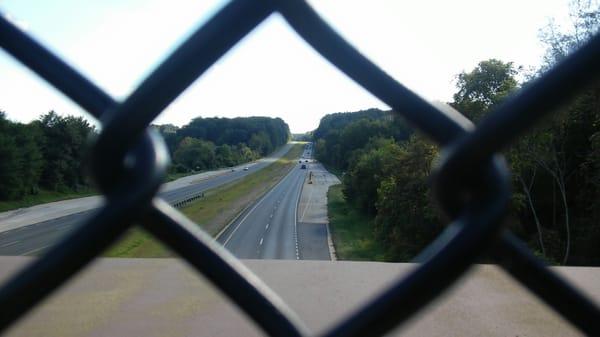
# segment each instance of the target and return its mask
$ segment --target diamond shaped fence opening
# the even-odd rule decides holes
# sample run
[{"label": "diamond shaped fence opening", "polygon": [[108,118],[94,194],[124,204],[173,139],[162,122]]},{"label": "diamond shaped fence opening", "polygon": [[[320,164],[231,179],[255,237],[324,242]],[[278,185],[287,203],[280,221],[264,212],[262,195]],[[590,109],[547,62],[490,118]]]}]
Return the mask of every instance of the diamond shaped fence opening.
[{"label": "diamond shaped fence opening", "polygon": [[600,336],[600,311],[593,302],[535,258],[517,238],[501,227],[510,193],[507,168],[499,151],[557,106],[600,77],[600,36],[595,36],[582,48],[491,113],[474,129],[465,118],[446,114],[417,96],[385,73],[347,43],[302,0],[233,0],[221,9],[174,52],[123,102],[119,103],[4,18],[0,16],[0,46],[99,120],[103,130],[93,145],[91,163],[93,178],[108,201],[97,213],[55,247],[4,283],[0,289],[0,331],[4,330],[96,257],[134,223],[138,223],[178,254],[218,287],[269,335],[302,336],[310,335],[302,323],[280,298],[238,261],[176,210],[156,195],[165,173],[168,157],[164,143],[148,126],[180,93],[242,38],[274,12],[279,12],[293,29],[320,54],[353,80],[389,106],[443,148],[445,155],[434,174],[433,191],[439,203],[452,221],[446,230],[418,258],[423,262],[417,269],[382,292],[367,304],[326,332],[326,336],[375,336],[384,334],[399,325],[452,284],[482,255],[489,256],[507,272],[584,333]]}]

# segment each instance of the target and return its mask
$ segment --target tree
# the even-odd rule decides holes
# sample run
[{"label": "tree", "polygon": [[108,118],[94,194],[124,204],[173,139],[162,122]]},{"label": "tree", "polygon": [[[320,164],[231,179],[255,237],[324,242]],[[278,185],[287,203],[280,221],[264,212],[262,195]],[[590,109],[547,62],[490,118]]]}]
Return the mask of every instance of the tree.
[{"label": "tree", "polygon": [[5,117],[4,112],[0,112],[0,198],[5,199],[13,199],[19,197],[20,193],[21,178],[20,175],[19,168],[21,164],[21,160],[16,142],[14,138],[10,133],[11,124]]},{"label": "tree", "polygon": [[479,63],[477,67],[469,73],[463,72],[457,76],[457,83],[458,91],[453,97],[455,101],[449,104],[470,119],[475,122],[479,121],[481,117],[493,107],[503,100],[518,87],[518,83],[515,77],[519,70],[514,67],[512,62],[505,63],[496,59],[490,59]]},{"label": "tree", "polygon": [[600,1],[596,0],[572,0],[569,5],[569,22],[567,27],[562,27],[552,19],[540,30],[539,35],[540,41],[546,45],[546,51],[544,57],[544,61],[538,72],[539,75],[552,67],[552,66],[566,58],[568,55],[583,45],[597,33],[600,29]]},{"label": "tree", "polygon": [[36,193],[38,188],[38,183],[42,168],[43,162],[39,147],[39,131],[32,125],[26,125],[18,123],[14,123],[6,119],[4,112],[0,111],[0,199],[10,200],[22,198],[26,194]]},{"label": "tree", "polygon": [[436,147],[425,141],[422,137],[414,135],[406,142],[402,143],[400,150],[396,152],[389,175],[385,176],[378,189],[378,198],[376,203],[377,213],[375,220],[375,231],[377,236],[387,248],[393,260],[409,260],[419,252],[442,231],[443,227],[434,210],[430,199],[428,181],[433,161],[437,156],[438,151]]},{"label": "tree", "polygon": [[215,147],[213,143],[190,137],[185,137],[180,143],[174,154],[174,160],[183,165],[190,170],[194,171],[197,170],[205,170],[216,166],[215,155]]},{"label": "tree", "polygon": [[270,138],[266,132],[262,131],[252,135],[248,143],[249,147],[253,150],[262,155],[265,155],[271,152],[274,148],[271,142]]},{"label": "tree", "polygon": [[362,111],[347,113],[340,113],[328,114],[321,119],[319,126],[313,133],[315,144],[315,153],[318,160],[339,170],[346,170],[353,160],[353,152],[366,146],[370,140],[377,137],[392,138],[398,141],[406,140],[412,132],[404,122],[403,120],[394,117],[392,111],[384,111],[377,109],[371,109]]},{"label": "tree", "polygon": [[45,164],[40,180],[40,184],[45,187],[52,190],[77,189],[82,185],[86,184],[83,168],[83,164],[86,148],[87,141],[91,134],[95,132],[95,128],[89,124],[86,120],[81,117],[68,116],[63,117],[52,111],[40,117],[39,121],[34,123],[40,129],[43,136],[43,141],[41,145],[42,152]]},{"label": "tree", "polygon": [[394,168],[398,166],[397,162],[404,154],[400,146],[395,143],[393,139],[377,138],[373,138],[363,149],[357,150],[350,165],[347,173],[344,177],[344,194],[347,199],[356,203],[360,209],[368,213],[375,214],[376,212],[377,192],[382,180],[391,175]]},{"label": "tree", "polygon": [[[600,239],[599,213],[592,211],[598,208],[597,202],[600,191],[593,181],[597,173],[595,144],[595,140],[600,134],[600,85],[597,83],[581,93],[567,105],[560,108],[550,121],[545,138],[545,146],[540,146],[538,151],[531,156],[547,174],[553,188],[552,195],[558,190],[565,226],[564,239],[565,243],[564,254],[560,259],[565,265],[571,258],[574,253],[580,261],[595,261],[600,264],[600,253],[592,260],[591,252],[600,250],[585,248],[593,246],[591,241]],[[538,76],[566,58],[571,53],[580,47],[600,30],[600,1],[589,1],[575,0],[570,2],[570,19],[566,26],[561,26],[552,20],[540,31],[540,39],[546,46],[544,61],[537,74]],[[553,225],[557,212],[556,200],[553,196],[548,203]]]},{"label": "tree", "polygon": [[227,167],[235,165],[239,162],[238,161],[233,152],[231,146],[227,144],[224,144],[217,147],[216,146],[215,154],[218,166],[225,166]]}]

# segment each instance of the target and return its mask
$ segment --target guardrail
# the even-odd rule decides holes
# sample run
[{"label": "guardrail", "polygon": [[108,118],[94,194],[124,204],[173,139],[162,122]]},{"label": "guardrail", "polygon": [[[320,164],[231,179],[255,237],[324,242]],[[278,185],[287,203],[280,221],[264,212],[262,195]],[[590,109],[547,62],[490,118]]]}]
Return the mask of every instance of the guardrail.
[{"label": "guardrail", "polygon": [[189,196],[187,196],[184,198],[170,203],[173,207],[178,208],[184,207],[194,201],[204,197],[205,196],[204,192],[199,192]]},{"label": "guardrail", "polygon": [[102,252],[134,223],[138,223],[186,260],[232,300],[269,335],[302,336],[309,334],[303,324],[279,297],[209,236],[156,195],[165,175],[168,157],[163,139],[148,127],[151,121],[190,84],[242,38],[273,12],[279,12],[293,29],[321,55],[443,147],[444,156],[435,173],[432,191],[451,220],[447,230],[418,257],[423,263],[408,276],[399,280],[367,304],[326,332],[325,336],[379,336],[399,325],[450,286],[481,256],[488,255],[516,279],[584,333],[600,336],[600,311],[595,304],[533,256],[518,239],[503,228],[502,223],[510,193],[507,168],[499,151],[557,106],[600,76],[600,36],[596,36],[587,44],[490,114],[475,129],[464,117],[447,115],[414,94],[381,70],[347,43],[302,0],[232,0],[191,36],[124,101],[119,103],[5,19],[0,16],[0,46],[98,119],[102,125],[101,132],[92,147],[91,163],[93,178],[108,201],[97,214],[57,245],[6,282],[0,290],[0,331],[13,323]]}]

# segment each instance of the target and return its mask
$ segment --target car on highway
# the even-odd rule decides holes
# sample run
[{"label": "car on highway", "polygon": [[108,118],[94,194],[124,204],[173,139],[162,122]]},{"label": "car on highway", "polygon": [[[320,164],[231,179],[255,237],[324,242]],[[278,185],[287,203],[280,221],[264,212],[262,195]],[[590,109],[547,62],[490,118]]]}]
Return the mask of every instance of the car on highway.
[{"label": "car on highway", "polygon": [[247,171],[250,169],[248,167],[243,167],[245,168],[242,170]]},{"label": "car on highway", "polygon": [[306,165],[304,164],[302,164],[300,168],[302,169],[306,169]]}]

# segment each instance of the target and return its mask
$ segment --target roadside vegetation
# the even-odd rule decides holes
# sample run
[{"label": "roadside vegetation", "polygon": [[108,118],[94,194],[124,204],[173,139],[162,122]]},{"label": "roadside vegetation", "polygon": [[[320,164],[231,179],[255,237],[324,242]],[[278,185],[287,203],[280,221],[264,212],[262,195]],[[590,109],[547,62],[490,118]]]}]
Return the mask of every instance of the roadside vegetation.
[{"label": "roadside vegetation", "polygon": [[[84,166],[88,140],[97,134],[95,127],[81,117],[61,116],[53,111],[40,116],[38,120],[25,124],[14,122],[7,119],[4,112],[0,110],[0,212],[13,209],[49,202],[92,195],[95,191],[91,183],[85,174]],[[188,124],[180,128],[172,125],[158,125],[154,126],[165,138],[172,160],[167,179],[169,181],[188,175],[214,169],[233,166],[252,161],[268,154],[286,143],[290,137],[289,127],[282,119],[265,117],[231,118],[195,118]]]},{"label": "roadside vegetation", "polygon": [[[411,132],[392,112],[373,109],[352,113],[338,113],[325,116],[314,134],[317,159],[341,173],[341,190],[345,203],[340,200],[338,187],[332,188],[330,204],[334,242],[342,258],[361,259],[370,251],[359,247],[380,247],[385,253],[371,253],[372,260],[409,261],[441,232],[445,223],[431,201],[428,178],[440,150],[419,135]],[[600,265],[600,148],[600,85],[596,83],[560,108],[542,124],[522,137],[504,152],[512,172],[513,193],[509,217],[509,228],[525,241],[534,252],[550,263],[568,265]],[[592,2],[572,2],[572,28],[562,29],[551,22],[540,31],[541,40],[548,47],[542,66],[528,72],[510,62],[493,59],[483,61],[470,71],[458,74],[456,79],[457,91],[449,104],[476,124],[511,95],[537,78],[590,38],[600,28],[600,7]],[[343,216],[360,212],[363,216]],[[354,229],[355,234],[344,233]]]},{"label": "roadside vegetation", "polygon": [[4,112],[0,111],[0,211],[29,206],[41,203],[89,195],[93,192],[84,173],[83,161],[85,144],[88,138],[96,130],[85,119],[71,116],[63,117],[52,111],[43,115],[39,119],[28,124],[15,123],[6,119]]},{"label": "roadside vegetation", "polygon": [[209,170],[221,167],[230,167],[257,159],[270,153],[288,142],[291,136],[288,125],[281,118],[257,117],[219,118],[205,118],[200,117],[192,119],[186,126],[178,127],[170,124],[162,125],[154,125],[164,138],[173,160],[170,173],[177,174]]},{"label": "roadside vegetation", "polygon": [[385,251],[375,237],[373,230],[373,219],[348,203],[343,196],[342,185],[334,185],[329,188],[327,196],[328,200],[328,214],[332,238],[334,243],[338,259],[343,260],[386,261]]},{"label": "roadside vegetation", "polygon": [[[184,214],[212,236],[216,236],[239,212],[265,193],[290,171],[295,165],[303,150],[303,144],[295,144],[288,153],[274,163],[259,171],[251,174],[242,179],[208,191],[204,197],[180,209]],[[169,250],[142,229],[133,228],[125,236],[106,251],[103,255],[110,257],[167,257],[173,255]]]}]

